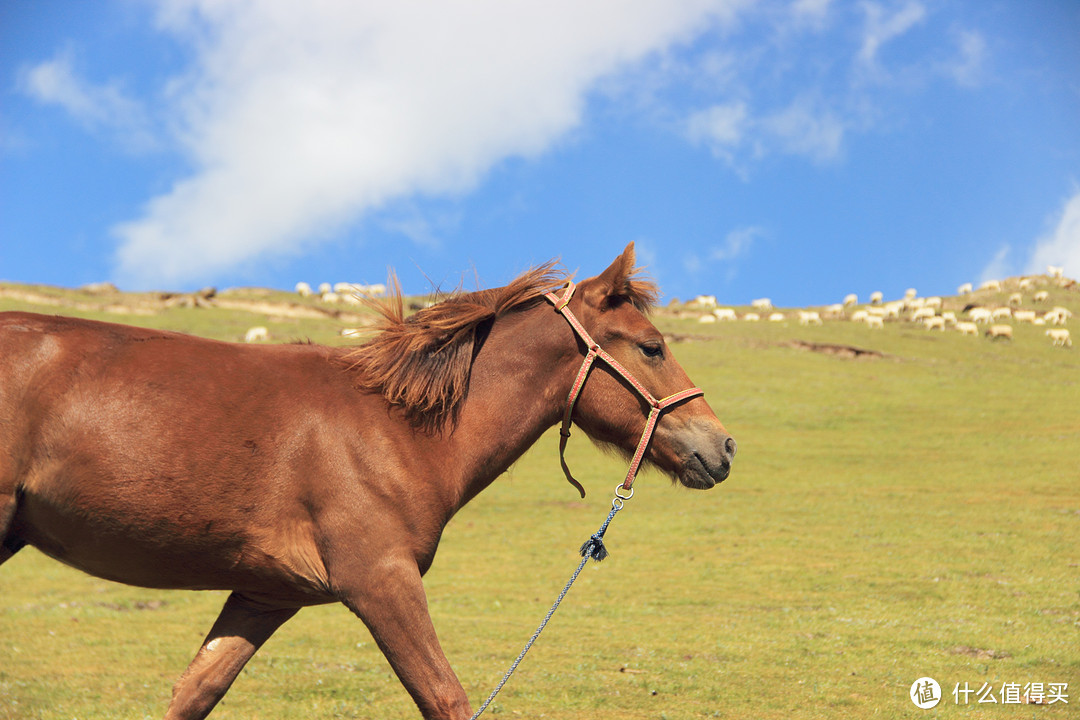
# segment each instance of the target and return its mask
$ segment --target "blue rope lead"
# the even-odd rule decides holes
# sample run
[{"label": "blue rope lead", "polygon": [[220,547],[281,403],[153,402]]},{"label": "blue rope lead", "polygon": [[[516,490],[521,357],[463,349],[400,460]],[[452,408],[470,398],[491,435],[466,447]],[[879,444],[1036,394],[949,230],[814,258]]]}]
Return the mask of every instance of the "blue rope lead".
[{"label": "blue rope lead", "polygon": [[475,720],[486,710],[517,668],[550,620],[589,560],[601,561],[609,555],[603,541],[603,537],[616,513],[623,508],[624,501],[633,496],[633,489],[625,496],[618,492],[623,488],[621,484],[616,487],[616,496],[612,503],[612,508],[600,529],[589,538],[580,548],[582,559],[579,564],[538,627],[532,635],[493,691],[469,720]]}]

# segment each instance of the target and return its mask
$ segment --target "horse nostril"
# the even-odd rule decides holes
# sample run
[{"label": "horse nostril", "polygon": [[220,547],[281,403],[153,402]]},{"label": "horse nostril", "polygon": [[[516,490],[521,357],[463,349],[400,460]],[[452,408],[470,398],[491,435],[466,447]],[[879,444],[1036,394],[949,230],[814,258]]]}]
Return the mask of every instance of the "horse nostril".
[{"label": "horse nostril", "polygon": [[725,448],[730,457],[734,457],[736,453],[737,449],[737,445],[735,441],[732,437],[728,437],[725,443]]}]

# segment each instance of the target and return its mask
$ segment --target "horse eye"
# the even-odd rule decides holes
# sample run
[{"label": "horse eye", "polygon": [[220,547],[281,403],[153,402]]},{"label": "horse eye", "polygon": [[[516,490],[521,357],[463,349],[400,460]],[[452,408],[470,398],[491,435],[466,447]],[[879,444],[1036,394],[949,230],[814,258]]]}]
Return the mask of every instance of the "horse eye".
[{"label": "horse eye", "polygon": [[647,343],[639,346],[642,352],[646,357],[653,358],[657,358],[663,356],[663,350],[662,345],[655,343]]}]

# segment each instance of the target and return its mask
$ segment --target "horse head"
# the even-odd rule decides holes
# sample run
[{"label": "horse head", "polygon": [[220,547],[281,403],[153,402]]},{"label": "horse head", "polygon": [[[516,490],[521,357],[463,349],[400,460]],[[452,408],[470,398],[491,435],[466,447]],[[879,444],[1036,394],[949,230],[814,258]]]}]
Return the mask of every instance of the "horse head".
[{"label": "horse head", "polygon": [[[690,489],[710,489],[727,478],[737,445],[675,358],[662,334],[645,315],[656,300],[657,287],[636,275],[633,242],[602,274],[579,282],[566,306],[586,332],[578,331],[578,347],[588,354],[588,337],[608,360],[594,363],[585,382],[571,408],[573,421],[595,442],[632,457],[642,443],[643,459]],[[647,424],[651,411],[659,416],[650,440]],[[676,404],[659,407],[654,398],[676,398]],[[627,488],[636,469],[627,477]]]}]

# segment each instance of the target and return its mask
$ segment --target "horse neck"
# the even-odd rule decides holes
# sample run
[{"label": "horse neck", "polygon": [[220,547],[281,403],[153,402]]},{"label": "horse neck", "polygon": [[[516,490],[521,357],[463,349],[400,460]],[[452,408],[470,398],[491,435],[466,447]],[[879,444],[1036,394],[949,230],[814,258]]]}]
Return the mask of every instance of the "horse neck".
[{"label": "horse neck", "polygon": [[545,302],[532,308],[504,316],[495,322],[472,366],[469,392],[454,429],[447,439],[458,466],[459,508],[503,473],[561,417],[575,370],[581,359],[577,344],[566,322]]}]

